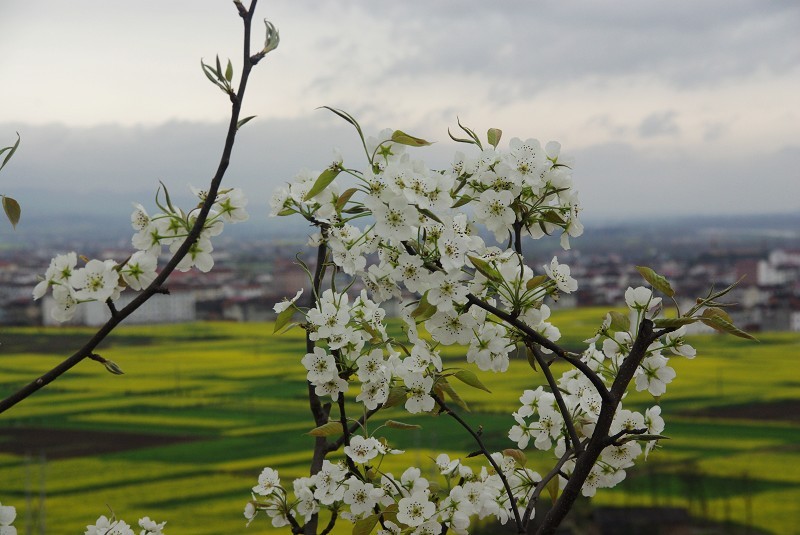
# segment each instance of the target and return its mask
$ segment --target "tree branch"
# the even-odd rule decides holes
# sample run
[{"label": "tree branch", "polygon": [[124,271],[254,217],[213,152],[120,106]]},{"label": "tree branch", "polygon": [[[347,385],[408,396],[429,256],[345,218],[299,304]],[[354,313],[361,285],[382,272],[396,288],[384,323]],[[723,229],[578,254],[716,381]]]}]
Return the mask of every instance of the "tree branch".
[{"label": "tree branch", "polygon": [[[211,181],[206,198],[201,207],[194,224],[183,242],[151,284],[137,295],[128,305],[121,309],[108,320],[83,347],[49,371],[11,395],[0,401],[0,413],[4,412],[55,380],[93,353],[94,349],[122,322],[156,293],[163,293],[163,285],[182,259],[188,254],[190,248],[200,236],[229,164],[232,151],[235,141],[242,100],[244,96],[252,66],[249,61],[244,61],[237,96],[232,104],[230,120],[224,145],[217,169]],[[252,14],[258,0],[252,0],[249,12],[242,16],[244,27],[243,45],[245,52],[245,59],[249,57]]]}]

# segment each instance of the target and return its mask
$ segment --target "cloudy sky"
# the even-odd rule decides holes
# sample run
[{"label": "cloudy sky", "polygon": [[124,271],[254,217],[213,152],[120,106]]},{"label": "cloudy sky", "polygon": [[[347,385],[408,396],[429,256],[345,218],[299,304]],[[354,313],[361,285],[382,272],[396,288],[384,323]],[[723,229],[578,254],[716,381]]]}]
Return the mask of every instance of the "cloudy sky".
[{"label": "cloudy sky", "polygon": [[[259,117],[242,130],[227,184],[243,186],[256,205],[264,206],[270,190],[304,167],[315,169],[327,163],[333,146],[342,148],[350,164],[359,166],[356,140],[346,124],[316,107],[328,105],[349,110],[369,133],[388,126],[439,142],[419,155],[441,166],[450,159],[455,146],[446,136],[458,118],[478,131],[499,126],[510,137],[558,140],[577,161],[575,176],[588,220],[709,213],[771,213],[800,211],[800,3],[726,0],[656,2],[586,1],[317,1],[261,1],[256,18],[272,20],[281,30],[281,46],[255,69],[243,113]],[[128,211],[132,200],[146,203],[161,179],[174,191],[205,183],[215,169],[229,107],[224,95],[203,77],[199,58],[230,57],[240,66],[240,19],[228,0],[189,0],[118,2],[86,0],[9,1],[0,4],[0,147],[13,142],[17,130],[24,138],[18,155],[0,175],[0,192],[15,196],[26,206],[51,205],[53,196],[64,210]],[[263,24],[258,23],[254,49],[263,37]]]}]

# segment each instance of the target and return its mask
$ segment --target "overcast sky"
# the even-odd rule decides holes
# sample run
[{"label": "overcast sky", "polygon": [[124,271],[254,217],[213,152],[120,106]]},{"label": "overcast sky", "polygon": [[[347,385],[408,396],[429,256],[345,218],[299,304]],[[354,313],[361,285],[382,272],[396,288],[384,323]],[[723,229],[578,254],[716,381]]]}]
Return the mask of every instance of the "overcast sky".
[{"label": "overcast sky", "polygon": [[[724,0],[655,2],[564,1],[350,1],[262,1],[258,7],[253,49],[261,44],[265,16],[280,28],[282,45],[254,70],[243,113],[259,117],[244,128],[227,185],[244,187],[255,204],[264,206],[270,190],[304,167],[318,168],[326,163],[334,146],[342,147],[351,164],[360,167],[354,136],[344,123],[316,107],[327,104],[350,111],[370,133],[388,126],[439,142],[419,155],[441,165],[450,159],[455,146],[446,136],[458,118],[478,131],[501,127],[505,136],[561,141],[564,151],[576,157],[575,179],[589,220],[710,213],[800,211],[800,3]],[[18,155],[0,175],[0,192],[19,197],[24,209],[52,194],[68,209],[121,210],[126,218],[132,200],[147,204],[160,179],[176,190],[204,183],[214,172],[229,108],[226,97],[203,77],[199,58],[231,57],[237,70],[241,63],[240,19],[228,0],[190,0],[115,2],[89,0],[4,1],[0,5],[0,146],[12,143],[18,130],[24,139]]]}]

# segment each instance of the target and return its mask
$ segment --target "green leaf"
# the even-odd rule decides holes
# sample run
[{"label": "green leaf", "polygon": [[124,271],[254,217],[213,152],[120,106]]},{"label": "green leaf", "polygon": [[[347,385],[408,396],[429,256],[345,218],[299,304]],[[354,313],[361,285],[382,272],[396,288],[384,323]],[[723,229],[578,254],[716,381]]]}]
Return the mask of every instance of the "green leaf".
[{"label": "green leaf", "polygon": [[527,462],[527,458],[523,451],[516,449],[504,449],[502,452],[505,456],[513,458],[521,467],[525,466]]},{"label": "green leaf", "polygon": [[469,408],[467,404],[458,394],[447,381],[443,376],[435,383],[440,387],[442,391],[446,392],[453,402],[464,410],[469,411]]},{"label": "green leaf", "polygon": [[495,128],[490,128],[487,133],[487,138],[490,145],[492,145],[496,149],[502,136],[502,130]]},{"label": "green leaf", "polygon": [[317,427],[308,432],[307,434],[312,436],[319,437],[325,437],[334,435],[338,435],[343,433],[343,428],[341,422],[331,421],[327,423]]},{"label": "green leaf", "polygon": [[533,289],[544,283],[548,280],[548,277],[544,275],[539,275],[531,278],[526,284],[526,289],[529,290]]},{"label": "green leaf", "polygon": [[457,138],[451,134],[449,127],[448,130],[448,134],[450,138],[454,141],[462,143],[473,144],[475,144],[475,141],[470,139],[458,138]]},{"label": "green leaf", "polygon": [[758,341],[755,337],[736,327],[732,322],[730,316],[721,309],[712,307],[705,309],[699,320],[708,326],[718,331],[754,341]]},{"label": "green leaf", "polygon": [[454,374],[454,378],[455,377],[464,383],[477,389],[483,390],[491,394],[491,392],[479,379],[476,374],[468,370],[460,370]]},{"label": "green leaf", "polygon": [[438,223],[443,225],[444,224],[438,216],[437,216],[431,211],[427,209],[423,208],[421,208],[417,206],[417,210],[424,215],[434,221]]},{"label": "green leaf", "polygon": [[608,313],[611,319],[609,326],[610,329],[619,332],[626,332],[630,330],[630,320],[628,316],[616,311],[612,311]]},{"label": "green leaf", "polygon": [[341,211],[353,195],[358,191],[357,188],[349,188],[342,193],[337,200],[336,205],[336,210]]},{"label": "green leaf", "polygon": [[382,408],[389,408],[398,405],[406,401],[406,389],[402,387],[392,387],[387,398],[387,399],[382,406]]},{"label": "green leaf", "polygon": [[502,279],[499,272],[490,264],[486,261],[480,258],[471,255],[467,255],[469,260],[478,271],[489,279],[497,282]]},{"label": "green leaf", "polygon": [[295,310],[293,306],[286,307],[286,309],[279,313],[276,319],[274,327],[273,334],[277,333],[279,331],[288,325],[291,321],[294,314]]},{"label": "green leaf", "polygon": [[643,266],[636,266],[637,270],[641,275],[653,288],[670,297],[674,297],[675,293],[667,279],[660,275],[650,268]]},{"label": "green leaf", "polygon": [[466,195],[462,195],[464,196],[459,197],[457,201],[452,205],[452,208],[457,208],[463,206],[467,204],[473,200],[470,196]]},{"label": "green leaf", "polygon": [[393,420],[387,420],[384,425],[390,428],[405,430],[418,429],[423,428],[419,425],[405,423]]},{"label": "green leaf", "polygon": [[377,514],[373,514],[355,522],[352,531],[352,535],[369,535],[377,525],[380,517],[381,516]]},{"label": "green leaf", "polygon": [[411,314],[411,317],[418,323],[425,321],[431,317],[436,313],[437,309],[436,305],[431,305],[427,300],[427,291],[421,298],[417,307]]},{"label": "green leaf", "polygon": [[692,324],[697,322],[700,318],[690,317],[681,317],[679,318],[660,318],[655,320],[654,324],[656,328],[679,328],[683,326]]},{"label": "green leaf", "polygon": [[527,360],[532,369],[538,373],[536,356],[535,355],[531,350],[530,348],[526,346],[526,354]]},{"label": "green leaf", "polygon": [[557,225],[561,225],[566,224],[564,220],[558,212],[554,210],[549,210],[543,213],[543,220]]},{"label": "green leaf", "polygon": [[311,189],[307,193],[304,197],[303,201],[308,201],[323,191],[338,175],[340,173],[340,169],[332,169],[328,168],[323,171],[315,182]]},{"label": "green leaf", "polygon": [[106,359],[103,363],[105,367],[111,374],[118,375],[122,375],[125,373],[117,364],[110,360]]},{"label": "green leaf", "polygon": [[18,202],[14,199],[10,197],[3,195],[2,198],[2,205],[6,215],[12,225],[14,229],[18,223],[20,219],[21,213],[21,208]]},{"label": "green leaf", "polygon": [[412,136],[403,132],[399,130],[395,130],[392,134],[391,141],[399,144],[404,145],[416,147],[426,146],[431,145],[431,143],[423,139]]},{"label": "green leaf", "polygon": [[239,120],[237,123],[236,128],[237,130],[243,126],[245,124],[256,117],[254,114],[253,116],[249,116]]},{"label": "green leaf", "polygon": [[233,67],[231,62],[229,58],[227,65],[225,73],[225,79],[229,82],[233,81],[232,80],[233,74]]},{"label": "green leaf", "polygon": [[18,133],[17,134],[18,138],[14,145],[0,149],[0,155],[7,151],[8,153],[3,160],[2,164],[0,164],[0,171],[4,167],[16,151],[20,143],[21,139]]},{"label": "green leaf", "polygon": [[216,57],[216,69],[215,73],[220,82],[223,78],[220,60],[218,54]]}]

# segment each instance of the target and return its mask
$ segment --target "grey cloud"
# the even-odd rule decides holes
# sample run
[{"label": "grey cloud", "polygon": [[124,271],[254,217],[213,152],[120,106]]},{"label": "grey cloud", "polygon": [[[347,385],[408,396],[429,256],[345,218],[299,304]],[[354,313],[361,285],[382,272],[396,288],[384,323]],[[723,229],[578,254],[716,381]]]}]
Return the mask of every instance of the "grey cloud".
[{"label": "grey cloud", "polygon": [[677,113],[673,111],[664,111],[666,112],[654,113],[645,118],[639,125],[639,133],[641,137],[646,138],[665,135],[676,135],[681,132],[675,120]]},{"label": "grey cloud", "polygon": [[722,83],[763,70],[779,73],[797,70],[800,65],[800,41],[795,28],[800,27],[800,4],[718,0],[709,2],[505,2],[501,4],[482,2],[403,2],[376,9],[359,4],[378,21],[395,21],[389,28],[392,42],[405,49],[406,54],[385,70],[383,75],[412,77],[427,74],[484,72],[489,76],[514,79],[523,82],[521,93],[528,94],[544,86],[595,77],[643,74],[655,76],[678,87],[694,87]]}]

